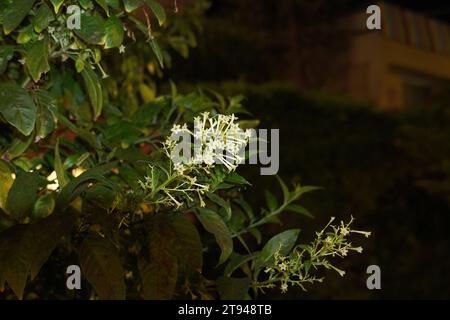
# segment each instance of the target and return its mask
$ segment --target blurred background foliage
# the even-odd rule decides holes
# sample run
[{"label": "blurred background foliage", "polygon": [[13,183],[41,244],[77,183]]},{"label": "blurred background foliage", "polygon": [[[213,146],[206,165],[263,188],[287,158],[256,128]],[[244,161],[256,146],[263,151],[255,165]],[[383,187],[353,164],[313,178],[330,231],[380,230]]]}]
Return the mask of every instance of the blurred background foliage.
[{"label": "blurred background foliage", "polygon": [[[242,94],[246,97],[245,104],[256,118],[261,120],[260,128],[280,128],[280,176],[288,180],[323,186],[325,190],[307,196],[304,203],[317,218],[311,223],[303,217],[284,220],[285,227],[301,227],[303,240],[312,238],[314,230],[324,224],[330,215],[346,219],[351,213],[357,218],[358,228],[373,231],[373,235],[364,246],[365,253],[344,261],[344,269],[348,270],[346,282],[331,272],[326,275],[327,281],[306,293],[292,290],[286,296],[273,292],[267,297],[276,298],[427,298],[448,298],[450,294],[450,278],[447,272],[450,268],[448,225],[450,221],[450,113],[448,96],[435,97],[430,107],[413,109],[392,113],[379,112],[370,103],[356,103],[344,97],[339,97],[324,90],[324,84],[331,73],[339,72],[319,53],[332,51],[337,53],[347,45],[345,37],[335,37],[339,29],[317,27],[332,22],[335,16],[356,6],[354,1],[285,1],[281,2],[216,0],[208,11],[204,23],[204,31],[188,63],[176,58],[168,77],[178,83],[180,91],[189,91],[194,86],[209,88],[228,95]],[[272,182],[271,178],[259,176],[256,168],[247,167],[245,174],[256,187],[247,196],[256,202]],[[380,265],[382,272],[382,290],[369,291],[366,287],[366,267],[372,264]],[[294,19],[301,25],[294,36],[289,25]],[[276,227],[266,229],[268,236],[277,232]]]}]

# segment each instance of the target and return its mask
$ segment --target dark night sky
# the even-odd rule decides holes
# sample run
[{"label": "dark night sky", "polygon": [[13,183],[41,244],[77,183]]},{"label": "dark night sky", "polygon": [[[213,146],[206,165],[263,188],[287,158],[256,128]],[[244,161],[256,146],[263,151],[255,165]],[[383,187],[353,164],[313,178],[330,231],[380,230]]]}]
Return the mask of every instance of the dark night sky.
[{"label": "dark night sky", "polygon": [[[450,0],[391,0],[386,2],[392,3],[404,7],[409,8],[415,11],[427,14],[433,16],[438,19],[446,21],[450,23]],[[375,1],[365,1],[370,3]]]}]

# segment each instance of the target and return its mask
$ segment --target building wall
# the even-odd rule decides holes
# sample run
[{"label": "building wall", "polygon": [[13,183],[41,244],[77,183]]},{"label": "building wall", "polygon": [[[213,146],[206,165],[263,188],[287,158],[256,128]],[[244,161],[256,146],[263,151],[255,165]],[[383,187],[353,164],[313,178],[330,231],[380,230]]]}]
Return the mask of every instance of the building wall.
[{"label": "building wall", "polygon": [[422,103],[428,93],[432,94],[436,88],[445,88],[450,81],[450,27],[444,24],[406,10],[382,4],[382,31],[372,31],[365,29],[367,16],[364,12],[350,16],[351,26],[351,32],[354,34],[350,51],[350,64],[348,82],[348,94],[356,100],[369,100],[381,109],[394,110],[404,108],[415,101]]}]

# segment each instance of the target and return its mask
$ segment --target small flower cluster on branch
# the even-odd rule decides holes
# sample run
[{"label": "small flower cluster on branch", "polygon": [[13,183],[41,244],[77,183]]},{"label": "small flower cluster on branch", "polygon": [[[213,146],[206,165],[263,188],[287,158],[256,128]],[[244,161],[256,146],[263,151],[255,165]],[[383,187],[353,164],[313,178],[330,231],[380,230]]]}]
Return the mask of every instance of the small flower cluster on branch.
[{"label": "small flower cluster on branch", "polygon": [[289,287],[297,285],[306,291],[305,284],[308,283],[322,282],[324,278],[316,276],[316,271],[319,267],[323,267],[327,269],[332,269],[339,273],[339,275],[344,276],[345,272],[334,265],[330,260],[336,257],[345,258],[350,251],[362,253],[362,247],[354,247],[347,237],[352,233],[361,234],[369,238],[370,232],[355,230],[351,229],[351,225],[354,221],[353,216],[347,224],[342,221],[337,225],[331,225],[336,218],[332,217],[329,222],[320,232],[316,232],[316,238],[310,245],[299,245],[294,248],[289,255],[284,255],[280,253],[281,248],[275,253],[273,263],[265,269],[268,279],[264,281],[255,283],[254,287],[260,290],[274,288],[279,286],[283,293],[287,292]]},{"label": "small flower cluster on branch", "polygon": [[[240,163],[244,161],[245,148],[250,140],[251,133],[240,128],[236,122],[237,118],[234,114],[228,115],[220,114],[212,117],[209,112],[205,112],[201,116],[194,118],[194,131],[189,130],[186,124],[182,125],[174,125],[172,129],[172,135],[167,138],[164,146],[167,154],[174,164],[175,170],[182,174],[186,171],[193,171],[203,170],[207,172],[216,164],[224,165],[228,171],[234,171]],[[192,146],[195,155],[191,156]],[[183,138],[181,144],[179,141],[180,137]]]},{"label": "small flower cluster on branch", "polygon": [[[164,147],[166,156],[171,160],[169,167],[165,169],[154,166],[150,166],[150,173],[144,181],[140,181],[141,187],[148,192],[148,200],[159,205],[180,207],[184,200],[193,202],[193,194],[197,196],[201,207],[205,206],[202,195],[210,190],[209,179],[210,170],[218,164],[223,166],[228,173],[233,172],[244,159],[243,153],[250,137],[249,133],[239,128],[235,114],[211,116],[209,112],[205,112],[201,116],[194,119],[194,131],[189,130],[187,124],[173,126],[171,130],[172,134],[165,140]],[[194,148],[194,156],[190,157],[192,148]],[[180,135],[184,140],[179,142]],[[191,143],[194,138],[194,144]]]}]

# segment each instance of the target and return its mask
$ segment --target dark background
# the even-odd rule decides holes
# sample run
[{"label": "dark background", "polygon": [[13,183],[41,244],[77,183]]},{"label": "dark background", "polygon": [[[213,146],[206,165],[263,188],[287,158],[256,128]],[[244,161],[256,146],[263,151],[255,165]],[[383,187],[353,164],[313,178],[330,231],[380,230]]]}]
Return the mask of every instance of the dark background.
[{"label": "dark background", "polygon": [[[283,228],[301,227],[301,241],[309,242],[314,236],[313,231],[321,228],[332,215],[347,220],[351,215],[355,216],[357,228],[373,231],[373,235],[368,239],[355,237],[354,242],[365,247],[362,255],[353,255],[337,264],[348,272],[344,279],[332,272],[325,272],[325,283],[309,287],[309,291],[290,290],[285,296],[275,290],[267,295],[272,298],[385,299],[401,298],[437,299],[450,298],[450,259],[449,255],[450,241],[450,100],[445,91],[429,100],[426,108],[419,106],[394,112],[381,111],[369,103],[357,102],[327,89],[330,76],[342,72],[326,59],[330,52],[339,52],[348,47],[348,37],[339,33],[330,21],[363,8],[372,2],[360,1],[308,1],[213,0],[204,23],[204,32],[199,38],[198,48],[191,52],[190,60],[176,59],[169,76],[188,91],[191,82],[227,94],[242,94],[246,96],[245,104],[256,118],[261,120],[260,128],[279,128],[281,136],[280,147],[280,174],[285,180],[323,186],[324,190],[304,197],[303,203],[316,217],[313,221],[305,217],[285,214]],[[450,3],[446,1],[390,1],[444,21],[450,21]],[[264,202],[262,195],[265,187],[278,192],[275,177],[261,177],[255,167],[245,167],[244,172],[258,189],[248,194],[255,204]],[[382,275],[382,289],[371,291],[366,288],[366,267],[372,264],[380,265]],[[273,227],[265,230],[267,238],[277,230]]]}]

